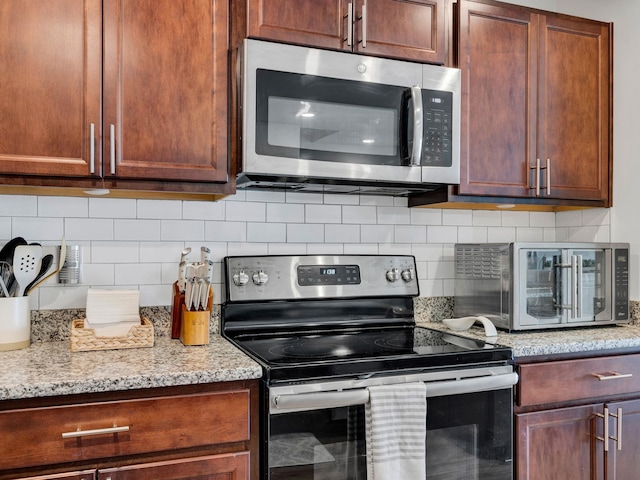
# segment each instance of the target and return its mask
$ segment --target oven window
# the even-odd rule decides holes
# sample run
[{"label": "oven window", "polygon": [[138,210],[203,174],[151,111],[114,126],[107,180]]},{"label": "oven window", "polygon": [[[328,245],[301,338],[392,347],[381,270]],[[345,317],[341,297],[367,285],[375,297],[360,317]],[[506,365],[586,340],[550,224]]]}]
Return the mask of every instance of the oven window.
[{"label": "oven window", "polygon": [[[428,480],[506,480],[512,478],[512,395],[510,389],[496,391],[432,398],[427,401],[427,436],[426,467]],[[366,480],[366,458],[364,412],[364,406],[355,406],[274,415],[270,417],[270,433],[268,445],[268,469],[271,480]]]}]

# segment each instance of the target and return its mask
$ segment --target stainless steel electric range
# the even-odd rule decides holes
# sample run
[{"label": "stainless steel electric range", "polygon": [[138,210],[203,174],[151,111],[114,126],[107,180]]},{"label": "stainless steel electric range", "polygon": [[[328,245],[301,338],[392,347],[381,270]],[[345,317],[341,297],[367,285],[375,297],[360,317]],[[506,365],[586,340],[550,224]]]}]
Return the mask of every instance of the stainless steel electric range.
[{"label": "stainless steel electric range", "polygon": [[518,377],[513,371],[512,351],[507,347],[415,326],[413,300],[419,293],[415,257],[399,255],[229,256],[224,259],[224,278],[227,299],[222,306],[221,329],[224,336],[262,365],[263,373],[261,392],[261,476],[264,480],[303,479],[359,480],[366,478],[364,407],[369,400],[369,388],[378,385],[400,385],[411,382],[426,382],[427,400],[426,431],[426,479],[512,479],[512,391]]}]

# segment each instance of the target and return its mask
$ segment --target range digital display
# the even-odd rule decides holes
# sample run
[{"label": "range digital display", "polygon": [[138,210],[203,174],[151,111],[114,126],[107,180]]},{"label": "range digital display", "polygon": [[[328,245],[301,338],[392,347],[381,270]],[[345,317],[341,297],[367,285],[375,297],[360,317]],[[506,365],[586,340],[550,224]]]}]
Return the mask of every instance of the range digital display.
[{"label": "range digital display", "polygon": [[298,285],[303,286],[334,285],[350,285],[361,284],[359,265],[301,265],[297,267],[297,273]]}]

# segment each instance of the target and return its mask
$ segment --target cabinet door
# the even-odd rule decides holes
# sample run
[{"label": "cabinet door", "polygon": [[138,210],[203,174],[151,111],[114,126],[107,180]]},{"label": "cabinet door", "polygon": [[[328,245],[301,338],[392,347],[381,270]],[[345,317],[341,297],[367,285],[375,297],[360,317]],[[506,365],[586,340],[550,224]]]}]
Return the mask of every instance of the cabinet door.
[{"label": "cabinet door", "polygon": [[445,39],[445,0],[362,0],[357,2],[354,14],[354,52],[411,60],[422,62],[444,64],[447,53]]},{"label": "cabinet door", "polygon": [[98,480],[156,480],[160,479],[167,480],[186,480],[190,479],[205,480],[247,480],[249,476],[249,452],[242,453],[190,458],[170,461],[128,466],[101,470],[98,473]]},{"label": "cabinet door", "polygon": [[[622,413],[620,423],[616,417],[610,418],[609,425],[609,434],[618,440],[609,439],[607,458],[607,479],[621,480],[637,478],[639,464],[638,451],[640,444],[640,400],[634,400],[632,401],[620,402],[608,404],[609,414],[618,415],[618,407]],[[618,430],[620,425],[622,426],[622,431]]]},{"label": "cabinet door", "polygon": [[[59,176],[88,176],[91,156],[91,124],[97,139],[101,126],[101,0],[2,0],[0,4],[0,154],[0,174]],[[99,145],[94,154],[99,158]]]},{"label": "cabinet door", "polygon": [[603,405],[598,404],[516,415],[515,425],[516,431],[516,479],[521,480],[557,479],[570,480],[602,479],[604,453],[603,444],[594,437],[603,435],[603,421],[595,414],[602,413]]},{"label": "cabinet door", "polygon": [[532,102],[536,86],[536,45],[535,40],[538,18],[525,9],[483,4],[470,1],[460,1],[459,53],[459,65],[462,77],[461,170],[460,194],[520,197],[528,197],[531,191],[529,187],[530,165],[535,163],[535,117],[532,113],[535,106]]},{"label": "cabinet door", "polygon": [[609,196],[610,142],[610,34],[608,25],[600,23],[548,15],[541,17],[540,30],[540,55],[538,103],[539,122],[538,145],[538,156],[545,165],[548,158],[550,166],[549,171],[550,197],[592,200],[607,200]]},{"label": "cabinet door", "polygon": [[30,477],[22,477],[18,480],[95,480],[96,470],[94,469],[88,470],[75,472],[63,473]]},{"label": "cabinet door", "polygon": [[347,44],[347,14],[347,1],[343,0],[248,0],[248,10],[247,14],[248,24],[248,36],[296,44],[337,49],[351,49]]},{"label": "cabinet door", "polygon": [[229,18],[228,3],[222,0],[104,0],[104,177],[109,178],[223,182],[227,180],[228,24]]}]

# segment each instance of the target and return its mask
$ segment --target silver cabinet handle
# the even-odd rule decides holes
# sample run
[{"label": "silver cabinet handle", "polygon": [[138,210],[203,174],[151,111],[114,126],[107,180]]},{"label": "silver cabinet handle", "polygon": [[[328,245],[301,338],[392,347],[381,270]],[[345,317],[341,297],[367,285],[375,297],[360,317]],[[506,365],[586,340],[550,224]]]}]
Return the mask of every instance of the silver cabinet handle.
[{"label": "silver cabinet handle", "polygon": [[411,96],[413,104],[413,114],[414,118],[413,133],[413,143],[410,161],[410,165],[415,166],[421,165],[422,155],[423,129],[423,109],[421,89],[418,85],[411,86]]},{"label": "silver cabinet handle", "polygon": [[607,452],[609,451],[608,445],[609,435],[608,419],[609,415],[609,411],[607,406],[605,406],[603,414],[596,413],[595,415],[598,417],[603,418],[603,422],[604,432],[602,437],[598,436],[594,437],[598,440],[603,441],[604,445],[604,451]]},{"label": "silver cabinet handle", "polygon": [[629,378],[633,377],[633,374],[631,373],[622,374],[617,372],[610,372],[610,374],[606,375],[595,373],[591,374],[595,377],[599,379],[597,380],[603,381],[619,379]]},{"label": "silver cabinet handle", "polygon": [[90,174],[95,174],[95,124],[91,122],[90,127]]},{"label": "silver cabinet handle", "polygon": [[110,171],[111,175],[115,175],[116,171],[116,167],[115,162],[116,158],[115,139],[115,125],[111,124],[110,127]]},{"label": "silver cabinet handle", "polygon": [[353,31],[353,3],[349,1],[348,6],[347,17],[347,36],[346,40],[347,46],[351,47],[353,43],[352,33]]},{"label": "silver cabinet handle", "polygon": [[362,18],[361,16],[362,22],[362,48],[366,48],[367,26],[367,9],[366,4],[363,4],[362,7]]},{"label": "silver cabinet handle", "polygon": [[538,158],[536,159],[535,174],[535,183],[536,197],[540,197],[540,159]]},{"label": "silver cabinet handle", "polygon": [[617,419],[617,437],[609,437],[616,442],[617,446],[617,450],[622,450],[622,408],[617,408],[616,414],[611,414],[609,415]]},{"label": "silver cabinet handle", "polygon": [[112,427],[99,429],[87,430],[80,430],[62,433],[62,438],[66,439],[69,438],[74,438],[92,436],[117,433],[128,432],[130,427],[128,426],[116,426]]},{"label": "silver cabinet handle", "polygon": [[551,196],[551,183],[550,164],[550,160],[551,159],[547,158],[546,163],[546,182],[547,196]]}]

